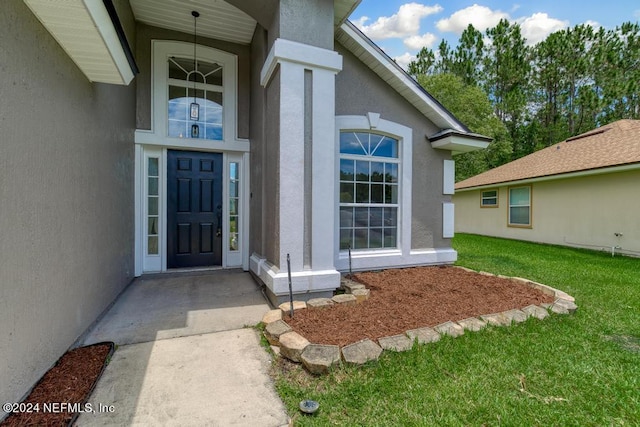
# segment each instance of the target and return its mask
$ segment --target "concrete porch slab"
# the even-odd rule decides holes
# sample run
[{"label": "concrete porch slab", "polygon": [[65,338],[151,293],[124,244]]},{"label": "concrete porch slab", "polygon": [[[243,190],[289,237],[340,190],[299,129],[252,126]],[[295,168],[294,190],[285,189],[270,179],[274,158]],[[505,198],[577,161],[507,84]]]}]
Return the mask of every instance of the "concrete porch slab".
[{"label": "concrete porch slab", "polygon": [[120,296],[111,308],[83,339],[82,344],[86,345],[103,341],[112,341],[119,345],[130,344],[231,330],[256,325],[270,308],[259,287],[250,274],[237,270],[219,270],[213,271],[187,273],[146,275],[136,279]]}]

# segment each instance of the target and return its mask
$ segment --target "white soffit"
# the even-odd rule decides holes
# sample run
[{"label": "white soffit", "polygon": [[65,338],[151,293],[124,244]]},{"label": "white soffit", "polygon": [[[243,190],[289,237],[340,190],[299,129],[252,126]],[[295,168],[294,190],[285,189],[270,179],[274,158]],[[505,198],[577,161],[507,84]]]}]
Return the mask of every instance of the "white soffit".
[{"label": "white soffit", "polygon": [[23,0],[47,30],[51,34],[90,81],[96,82],[126,85],[133,79],[134,75],[103,0]]},{"label": "white soffit", "polygon": [[336,32],[336,40],[358,58],[431,121],[441,129],[452,129],[462,132],[468,132],[461,123],[457,120],[441,105],[422,90],[412,78],[405,73],[402,69],[356,29],[348,20],[339,27]]},{"label": "white soffit", "polygon": [[255,20],[237,8],[222,0],[129,0],[132,10],[137,21],[153,26],[193,34],[194,26],[194,19],[190,12],[194,10],[199,12],[200,16],[197,20],[197,35],[210,38],[242,44],[250,44],[256,25]]},{"label": "white soffit", "polygon": [[432,142],[430,143],[434,149],[439,149],[451,151],[455,154],[469,152],[487,148],[489,144],[489,140],[484,140],[476,138],[469,138],[462,135],[450,135]]},{"label": "white soffit", "polygon": [[361,0],[334,0],[334,24],[339,27],[351,14],[356,7],[360,4]]}]

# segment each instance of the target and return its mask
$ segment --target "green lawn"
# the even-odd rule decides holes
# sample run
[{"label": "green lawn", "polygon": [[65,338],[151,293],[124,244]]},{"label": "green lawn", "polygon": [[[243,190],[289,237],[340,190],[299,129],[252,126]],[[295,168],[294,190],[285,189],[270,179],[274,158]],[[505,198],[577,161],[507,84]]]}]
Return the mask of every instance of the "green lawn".
[{"label": "green lawn", "polygon": [[[311,377],[295,364],[276,369],[276,387],[297,425],[429,426],[434,425],[577,426],[640,425],[640,260],[575,249],[460,234],[454,238],[454,246],[459,252],[459,265],[499,274],[524,277],[561,289],[574,296],[580,309],[573,315],[554,315],[542,321],[533,319],[512,327],[490,328],[454,339],[446,338],[435,344],[414,346],[413,350],[403,353],[384,352],[379,361],[363,367],[341,367],[325,377]],[[321,410],[314,416],[301,416],[296,406],[305,397],[319,401]]]}]

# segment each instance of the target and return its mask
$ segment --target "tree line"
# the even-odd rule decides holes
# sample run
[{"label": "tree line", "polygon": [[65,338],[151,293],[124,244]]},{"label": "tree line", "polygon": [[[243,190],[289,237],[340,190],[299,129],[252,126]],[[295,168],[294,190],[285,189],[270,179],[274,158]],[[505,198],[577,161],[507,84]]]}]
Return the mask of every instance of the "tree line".
[{"label": "tree line", "polygon": [[469,24],[454,49],[443,39],[435,52],[427,47],[422,48],[414,61],[409,64],[408,71],[419,83],[473,131],[492,137],[494,141],[486,151],[456,155],[457,167],[456,179],[460,180],[521,157],[568,138],[620,119],[640,119],[640,24],[628,22],[609,30],[582,24],[550,34],[546,39],[532,46],[528,46],[519,25],[503,19],[495,27],[487,29],[484,34]]}]

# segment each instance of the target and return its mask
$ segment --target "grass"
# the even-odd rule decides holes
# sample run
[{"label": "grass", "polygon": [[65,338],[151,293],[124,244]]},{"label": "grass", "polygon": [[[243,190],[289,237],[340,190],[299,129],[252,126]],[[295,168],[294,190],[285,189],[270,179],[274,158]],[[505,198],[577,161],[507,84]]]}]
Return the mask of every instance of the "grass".
[{"label": "grass", "polygon": [[[458,265],[499,274],[524,277],[561,289],[574,296],[579,307],[575,314],[568,316],[554,315],[542,321],[532,319],[513,327],[489,328],[454,339],[446,337],[436,344],[417,345],[410,351],[402,353],[384,352],[379,361],[360,367],[340,367],[324,377],[313,377],[296,365],[282,361],[275,371],[277,389],[297,426],[347,425],[352,426],[457,426],[461,425],[514,426],[549,425],[601,426],[606,425],[640,425],[640,260],[621,257],[612,258],[610,254],[523,242],[460,234],[455,237],[454,244],[459,253]],[[299,402],[307,398],[319,401],[321,410],[314,416],[301,415],[297,409]]]}]

